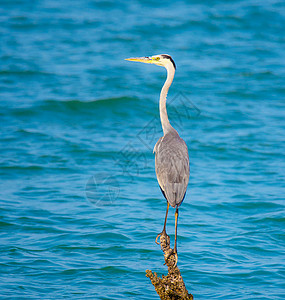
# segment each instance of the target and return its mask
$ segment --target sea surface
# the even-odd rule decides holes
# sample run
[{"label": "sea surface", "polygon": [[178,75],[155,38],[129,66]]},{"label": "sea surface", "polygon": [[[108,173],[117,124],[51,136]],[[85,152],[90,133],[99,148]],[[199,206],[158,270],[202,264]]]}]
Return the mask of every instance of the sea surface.
[{"label": "sea surface", "polygon": [[[45,0],[41,1],[1,0],[0,5],[0,204],[1,248],[0,269],[0,299],[159,299],[145,272],[147,268],[160,274],[168,274],[160,247],[155,244],[155,237],[162,229],[166,206],[155,177],[153,147],[162,134],[158,108],[159,94],[167,72],[158,66],[127,62],[124,58],[168,53],[172,56],[177,66],[176,75],[168,96],[169,120],[189,146],[191,175],[187,195],[179,210],[178,247],[179,259],[178,264],[189,292],[197,299],[285,299],[285,158],[285,5],[283,0],[185,1],[137,1]],[[173,245],[174,231],[174,209],[170,209],[167,229]]]}]

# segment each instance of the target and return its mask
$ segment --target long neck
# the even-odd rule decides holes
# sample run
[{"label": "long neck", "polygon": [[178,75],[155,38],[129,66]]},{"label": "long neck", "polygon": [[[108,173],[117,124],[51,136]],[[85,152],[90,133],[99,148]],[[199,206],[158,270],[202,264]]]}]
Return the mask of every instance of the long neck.
[{"label": "long neck", "polygon": [[170,87],[174,77],[175,71],[175,69],[172,65],[172,64],[167,67],[167,78],[162,88],[160,95],[160,104],[159,102],[160,116],[161,122],[164,135],[170,131],[173,127],[170,124],[167,113],[166,106],[166,101],[169,88]]}]

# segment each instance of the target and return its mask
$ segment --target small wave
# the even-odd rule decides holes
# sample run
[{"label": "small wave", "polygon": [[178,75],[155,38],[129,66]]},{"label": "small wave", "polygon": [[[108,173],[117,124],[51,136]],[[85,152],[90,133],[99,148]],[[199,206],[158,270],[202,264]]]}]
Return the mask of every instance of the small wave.
[{"label": "small wave", "polygon": [[87,101],[82,101],[77,99],[61,101],[55,100],[47,100],[43,102],[40,106],[40,108],[47,110],[53,111],[64,110],[70,110],[74,111],[81,110],[86,110],[105,107],[112,107],[115,105],[124,105],[124,103],[128,103],[128,102],[136,100],[136,98],[122,96],[122,97],[105,98]]},{"label": "small wave", "polygon": [[0,70],[0,76],[3,75],[24,76],[48,76],[53,75],[53,73],[43,72],[44,71],[28,70]]}]

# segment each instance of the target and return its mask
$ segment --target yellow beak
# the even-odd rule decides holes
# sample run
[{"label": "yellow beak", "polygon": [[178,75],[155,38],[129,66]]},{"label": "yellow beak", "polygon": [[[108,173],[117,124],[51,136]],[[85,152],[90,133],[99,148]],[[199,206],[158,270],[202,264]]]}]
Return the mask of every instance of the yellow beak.
[{"label": "yellow beak", "polygon": [[131,61],[139,62],[148,63],[152,63],[153,61],[154,60],[150,57],[138,57],[134,58],[128,58],[124,60]]}]

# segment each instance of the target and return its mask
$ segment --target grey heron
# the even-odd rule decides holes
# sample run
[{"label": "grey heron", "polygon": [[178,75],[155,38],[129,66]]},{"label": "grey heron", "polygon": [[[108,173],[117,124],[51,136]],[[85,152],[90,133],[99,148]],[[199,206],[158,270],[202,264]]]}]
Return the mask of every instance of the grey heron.
[{"label": "grey heron", "polygon": [[184,200],[189,180],[189,158],[187,146],[183,139],[179,135],[178,133],[171,125],[168,118],[166,106],[166,101],[169,88],[171,85],[175,74],[176,66],[171,56],[165,54],[148,57],[143,57],[129,58],[125,60],[147,63],[165,67],[167,71],[167,78],[162,88],[160,95],[159,109],[160,113],[160,118],[163,131],[163,136],[159,139],[154,148],[155,156],[155,169],[158,182],[163,195],[167,201],[167,206],[164,225],[162,232],[157,235],[156,239],[156,243],[159,236],[163,236],[167,237],[166,231],[166,227],[169,205],[176,209],[175,214],[175,239],[173,251],[176,258],[176,265],[178,259],[177,250],[177,234],[178,212],[178,208]]}]

